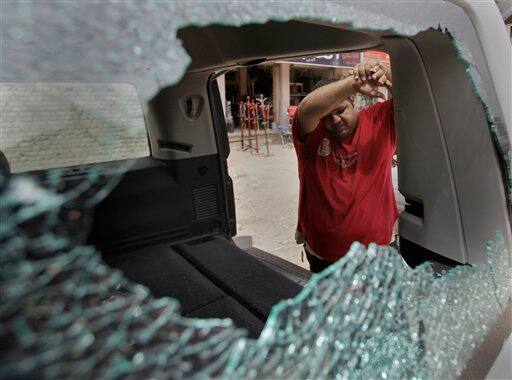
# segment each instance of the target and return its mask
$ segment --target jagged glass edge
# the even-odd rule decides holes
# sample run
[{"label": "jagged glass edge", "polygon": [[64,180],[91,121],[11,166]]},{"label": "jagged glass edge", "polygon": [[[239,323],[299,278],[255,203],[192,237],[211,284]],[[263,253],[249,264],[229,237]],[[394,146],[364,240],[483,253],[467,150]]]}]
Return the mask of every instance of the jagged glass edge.
[{"label": "jagged glass edge", "polygon": [[[412,36],[431,27],[453,35],[453,42],[459,57],[463,60],[476,95],[483,104],[491,133],[506,167],[507,197],[508,203],[512,205],[512,180],[510,138],[505,125],[497,125],[494,120],[499,116],[487,96],[482,78],[481,70],[485,70],[485,60],[479,51],[479,42],[472,24],[467,22],[467,17],[462,9],[456,5],[443,1],[417,1],[413,10],[409,7],[403,7],[400,2],[376,3],[348,1],[333,2],[329,1],[267,2],[262,6],[259,2],[250,3],[231,0],[219,2],[215,1],[206,1],[189,3],[169,1],[126,2],[122,3],[109,2],[101,5],[106,14],[117,7],[126,12],[131,8],[141,14],[130,14],[133,20],[128,20],[137,32],[133,42],[142,41],[141,35],[148,32],[143,28],[143,15],[152,14],[155,25],[169,27],[165,37],[171,42],[172,52],[169,57],[156,57],[157,61],[151,61],[150,51],[154,46],[149,44],[149,53],[144,51],[131,57],[134,63],[138,61],[143,65],[150,63],[151,74],[142,73],[146,81],[152,76],[152,85],[148,88],[139,88],[142,93],[142,100],[147,101],[162,87],[177,83],[190,63],[190,58],[182,46],[176,35],[178,29],[189,25],[202,26],[213,24],[236,26],[249,23],[264,23],[268,21],[285,21],[299,18],[317,20],[348,25],[353,29],[366,29],[378,31],[388,30],[404,36]],[[8,34],[22,34],[23,26],[30,28],[30,19],[23,19],[23,13],[37,16],[41,9],[34,2],[6,3],[1,4],[5,24],[4,31]],[[19,73],[23,72],[22,64],[14,67],[2,68],[2,80],[19,77]],[[66,9],[79,10],[80,4],[59,3],[57,12],[66,15]],[[52,71],[59,62],[52,62],[56,65],[37,63],[38,67]],[[86,73],[72,73],[87,79]],[[107,61],[103,61],[105,68],[110,69]],[[92,20],[88,26],[97,27]],[[34,74],[29,71],[25,70],[25,74]],[[478,58],[471,53],[477,52]],[[420,6],[423,12],[417,12]]]},{"label": "jagged glass edge", "polygon": [[[18,287],[25,273],[28,281],[32,273],[29,264],[37,274],[43,269],[46,273],[46,283],[56,275],[55,268],[64,271],[70,266],[92,276],[99,275],[125,288],[130,296],[143,301],[144,310],[162,308],[166,322],[155,322],[137,333],[138,340],[144,343],[159,329],[171,326],[184,326],[187,330],[177,339],[183,351],[162,352],[157,360],[142,349],[133,356],[132,362],[119,366],[103,368],[109,376],[133,374],[150,369],[159,363],[172,363],[178,352],[186,356],[186,352],[204,352],[205,363],[199,368],[189,367],[195,376],[202,377],[239,378],[282,377],[288,363],[286,375],[294,377],[331,377],[352,378],[381,376],[426,378],[435,377],[452,377],[460,375],[473,350],[483,339],[511,298],[510,279],[512,272],[502,233],[498,232],[487,246],[488,261],[471,266],[459,266],[434,279],[431,266],[425,264],[413,270],[405,265],[395,249],[371,244],[367,249],[356,241],[345,257],[322,273],[313,276],[310,283],[294,298],[278,303],[272,310],[265,327],[257,340],[242,338],[244,330],[236,329],[231,320],[199,320],[180,317],[178,301],[170,298],[152,299],[147,288],[129,283],[121,273],[102,264],[100,253],[92,247],[79,246],[68,251],[59,246],[59,241],[52,235],[47,236],[49,243],[56,243],[55,254],[44,261],[30,262],[23,255],[23,244],[32,242],[25,240],[20,242],[16,224],[7,229],[3,219],[0,239],[5,243],[1,258],[0,276],[2,280],[0,314],[4,318],[9,305],[26,296],[27,289]],[[352,292],[365,284],[366,279],[370,281],[392,281],[393,288],[405,293],[405,297],[373,298],[377,305],[387,301],[398,302],[398,312],[413,323],[412,329],[408,324],[399,324],[400,330],[386,332],[364,342],[364,358],[373,347],[389,349],[374,351],[381,355],[379,368],[371,360],[366,367],[358,361],[357,352],[349,351],[355,360],[351,368],[340,368],[336,360],[344,349],[326,351],[325,345],[332,345],[338,336],[330,334],[325,324],[342,317],[343,304],[330,315],[325,307],[330,299],[321,299],[314,293],[326,287],[332,292],[347,288]],[[55,214],[68,198],[42,188],[29,178],[15,178],[8,183],[7,193],[2,194],[2,211],[10,217],[17,216],[20,224],[46,213]],[[279,347],[286,347],[289,351],[289,342],[298,343],[297,325],[290,326],[288,321],[299,317],[316,321],[317,329],[311,332],[317,347],[324,346],[322,353],[328,360],[330,352],[334,358],[327,369],[304,360],[299,354],[319,354],[305,341],[299,353],[292,352],[285,362],[278,360],[288,353]],[[96,368],[86,365],[94,356],[68,365],[66,373],[59,365],[44,369],[44,376],[83,375]],[[225,330],[211,336],[205,335],[203,343],[194,341],[190,337],[204,329],[211,331],[217,327]],[[36,356],[31,359],[26,359],[18,364],[35,370],[34,365],[45,363],[44,358]],[[439,318],[446,324],[456,327],[454,334],[438,333],[439,326],[437,322]],[[21,374],[17,363],[4,363],[5,374]],[[411,355],[412,360],[396,364],[396,354]],[[384,277],[377,269],[394,269],[394,276]],[[32,291],[32,298],[44,296],[44,286]],[[222,347],[221,351],[205,351],[207,347]],[[168,368],[160,364],[162,370],[179,370],[180,366]],[[368,300],[368,293],[362,292],[358,297]],[[80,283],[92,292],[98,291],[86,284]],[[398,333],[395,337],[391,334],[387,343],[387,333]],[[176,340],[170,339],[169,344],[177,345]],[[315,315],[320,309],[323,315]],[[420,324],[424,326],[421,336]],[[394,358],[393,366],[388,362]],[[100,291],[108,293],[108,288]]]},{"label": "jagged glass edge", "polygon": [[[463,320],[459,328],[467,328],[468,337],[463,341],[456,341],[450,353],[445,346],[437,347],[439,343],[439,335],[429,339],[428,330],[424,343],[433,347],[423,357],[425,367],[421,368],[421,363],[407,363],[411,366],[418,364],[417,378],[452,378],[461,374],[474,349],[482,342],[490,328],[495,324],[499,316],[511,299],[512,294],[510,280],[512,272],[509,261],[510,254],[507,249],[501,232],[497,231],[494,237],[486,244],[487,261],[470,266],[457,266],[435,279],[430,264],[423,264],[413,270],[404,265],[403,269],[407,272],[406,281],[417,281],[422,291],[429,292],[427,299],[419,299],[417,307],[424,313],[423,321],[427,323],[431,318],[445,314],[452,319],[477,310],[479,305],[479,292],[487,307],[491,306],[493,312],[482,313],[476,321]],[[321,273],[313,275],[307,286],[294,298],[280,302],[273,307],[263,331],[256,341],[244,340],[238,344],[247,353],[245,357],[253,369],[259,366],[263,367],[269,357],[260,353],[269,351],[269,346],[275,343],[278,333],[293,334],[280,326],[283,314],[293,314],[294,310],[299,310],[322,282],[333,281],[342,287],[343,281],[335,275],[349,262],[373,252],[396,254],[395,261],[399,256],[395,249],[391,247],[372,244],[367,248],[355,241],[344,257]],[[466,284],[480,284],[478,291],[467,296],[468,303],[462,306],[458,314],[450,315],[450,310],[444,304],[443,294],[448,294],[454,291],[470,293],[467,287],[453,288],[462,277]],[[227,378],[238,376],[253,378],[280,377],[280,372],[263,373],[247,371],[243,356],[237,355],[226,365]],[[476,327],[473,332],[467,326],[483,326],[479,332]],[[483,286],[482,277],[487,278],[487,291]],[[292,377],[304,378],[303,374],[291,374]],[[439,368],[438,364],[443,359],[446,366]],[[429,328],[435,331],[439,326],[434,325]],[[382,375],[374,372],[371,377]],[[457,361],[452,358],[461,355]],[[286,340],[281,334],[280,340]],[[254,364],[254,360],[259,364]]]},{"label": "jagged glass edge", "polygon": [[[497,233],[487,246],[488,261],[471,266],[458,266],[435,280],[430,265],[423,265],[413,270],[407,268],[396,251],[390,247],[381,247],[371,244],[367,250],[356,241],[345,257],[322,273],[315,275],[305,289],[295,297],[277,304],[272,310],[263,332],[257,340],[243,338],[243,331],[235,329],[231,320],[197,320],[180,317],[178,301],[170,298],[150,299],[148,288],[132,284],[123,277],[121,273],[102,264],[100,254],[91,247],[78,247],[68,252],[62,252],[39,264],[44,268],[54,268],[53,263],[60,259],[61,272],[68,266],[78,265],[77,270],[99,273],[126,288],[137,299],[149,301],[145,305],[150,308],[165,308],[167,316],[166,323],[191,329],[184,336],[191,336],[202,329],[229,328],[221,334],[224,354],[193,375],[210,377],[212,368],[216,369],[215,378],[239,378],[283,377],[284,361],[276,361],[284,354],[279,349],[279,341],[296,342],[296,333],[285,321],[303,315],[309,321],[313,312],[324,309],[329,299],[320,300],[314,293],[324,285],[343,287],[353,290],[353,278],[359,279],[372,274],[379,278],[380,273],[371,262],[397,269],[398,281],[394,287],[408,292],[410,305],[402,304],[406,311],[422,317],[415,321],[424,324],[424,336],[411,339],[406,350],[401,346],[396,347],[398,354],[409,353],[416,359],[390,367],[383,353],[384,366],[359,369],[355,374],[342,368],[331,368],[340,378],[387,376],[408,377],[413,374],[416,378],[453,377],[460,374],[473,349],[478,345],[511,298],[510,279],[512,272],[508,260],[509,256],[501,232]],[[18,178],[9,183],[9,193],[3,195],[2,212],[14,207],[21,223],[45,213],[54,213],[66,202],[66,198],[40,187],[31,180]],[[20,276],[26,269],[13,263],[5,268],[6,253],[15,256],[7,256],[7,261],[21,254],[18,246],[11,250],[8,243],[2,257],[2,305],[0,316],[5,310],[4,301],[18,292],[11,293],[22,284]],[[462,323],[454,323],[462,332],[463,343],[457,340],[441,344],[442,339],[452,337],[442,331],[436,335],[438,317],[451,321],[462,316]],[[134,355],[135,362],[113,369],[103,375],[124,375],[136,373],[144,360],[154,365],[150,358],[144,359],[144,350]],[[86,375],[92,368],[80,362],[68,364],[75,375]],[[205,347],[221,344],[218,336],[205,337]],[[326,344],[339,337],[324,334],[313,338]],[[5,374],[18,374],[15,363],[7,363]],[[62,375],[57,368],[45,368],[45,376]],[[190,343],[196,351],[200,349],[187,339],[180,338],[183,350]],[[307,377],[303,371],[287,373],[293,377]],[[24,360],[20,365],[30,366],[42,359],[35,356],[34,363]],[[171,356],[161,353],[168,363],[177,355],[173,351]],[[342,316],[326,314],[320,321]],[[312,376],[331,377],[332,371]],[[144,334],[153,334],[154,328],[150,325]],[[298,354],[287,358],[289,362],[297,361]],[[382,304],[386,299],[374,298],[375,302]],[[456,303],[449,307],[445,304],[446,300]],[[84,260],[88,263],[85,268],[79,267]],[[5,277],[15,280],[4,284]],[[385,332],[378,339],[384,339],[389,331]],[[230,335],[231,344],[224,344]],[[52,277],[55,271],[46,269]],[[380,278],[390,282],[392,277]],[[308,355],[314,354],[314,345]],[[456,306],[457,313],[449,309]],[[268,361],[276,365],[269,368]],[[349,272],[346,267],[351,268],[356,272]],[[333,350],[332,355],[336,358],[337,352]],[[396,301],[408,301],[405,297]],[[397,332],[409,334],[409,330]],[[361,271],[367,274],[360,278]],[[316,370],[310,367],[306,371]],[[467,288],[472,285],[473,291]]]},{"label": "jagged glass edge", "polygon": [[[473,78],[472,76],[473,85],[474,83],[475,85],[475,89],[476,87],[475,81],[476,82]],[[272,324],[272,320],[269,319],[269,323],[270,325]],[[262,19],[262,20],[261,22],[267,21],[265,20],[267,19]],[[274,313],[270,316],[272,317],[276,314]],[[283,19],[279,18],[277,19],[281,20]],[[464,54],[461,54],[461,56],[464,56]],[[460,49],[461,51],[463,50],[461,49]],[[488,118],[489,119],[490,115]],[[292,18],[291,16],[290,18]]]}]

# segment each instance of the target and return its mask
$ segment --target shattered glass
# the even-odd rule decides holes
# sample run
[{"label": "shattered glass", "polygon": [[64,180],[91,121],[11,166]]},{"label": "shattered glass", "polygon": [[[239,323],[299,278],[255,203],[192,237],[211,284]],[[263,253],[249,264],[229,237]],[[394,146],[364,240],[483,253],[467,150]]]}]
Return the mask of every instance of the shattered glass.
[{"label": "shattered glass", "polygon": [[[71,190],[52,191],[25,177],[1,178],[1,195],[2,229],[0,328],[2,377],[24,376],[65,377],[118,377],[127,375],[141,377],[304,378],[451,378],[460,374],[471,354],[500,315],[511,296],[510,280],[512,273],[502,235],[498,234],[488,244],[488,262],[470,266],[461,266],[437,277],[426,263],[412,271],[393,248],[370,245],[368,249],[356,242],[343,259],[312,279],[300,294],[275,306],[259,338],[255,340],[245,338],[246,332],[235,327],[231,320],[200,320],[181,317],[177,301],[169,298],[154,299],[145,287],[133,284],[102,262],[99,252],[76,241],[76,228],[83,229],[89,207],[101,199],[102,189],[110,187],[119,173],[104,173],[93,178],[77,193],[78,185]],[[64,223],[64,215],[73,212],[80,214]]]},{"label": "shattered glass", "polygon": [[[486,247],[489,261],[471,266],[461,266],[437,276],[427,264],[412,270],[406,266],[394,248],[354,244],[345,257],[320,275],[316,275],[298,296],[275,305],[259,339],[248,339],[244,330],[236,328],[231,320],[182,318],[177,300],[166,298],[155,299],[145,287],[131,283],[121,273],[104,264],[96,248],[84,245],[93,207],[111,191],[131,163],[94,165],[85,169],[85,176],[72,182],[66,170],[52,170],[38,180],[24,176],[0,177],[0,282],[0,353],[1,377],[114,377],[325,378],[451,378],[461,374],[475,347],[479,345],[510,300],[512,271],[504,238],[498,231]],[[470,54],[479,43],[474,30],[468,28],[462,9],[440,0],[421,3],[422,15],[396,3],[384,8],[369,2],[275,2],[261,8],[247,2],[195,2],[193,7],[184,2],[116,2],[92,6],[77,2],[2,2],[2,81],[102,82],[134,83],[144,103],[162,87],[177,83],[190,61],[175,33],[184,25],[205,25],[216,22],[228,25],[307,18],[350,24],[355,28],[387,30],[410,36],[434,26],[450,31],[479,95],[487,106],[489,126],[510,169],[510,143],[496,101],[487,97],[484,56]]]},{"label": "shattered glass", "polygon": [[2,139],[0,143],[0,150],[5,154],[9,161],[10,168],[13,173],[60,167],[75,166],[149,156],[149,150],[143,113],[136,90],[133,85],[121,83],[76,83],[70,82],[54,83],[0,82],[0,123],[2,127]]},{"label": "shattered glass", "polygon": [[177,83],[191,61],[176,34],[179,28],[190,25],[202,26],[214,23],[237,26],[249,23],[263,23],[270,20],[313,19],[342,24],[350,24],[354,29],[387,30],[403,35],[410,36],[433,27],[449,33],[453,38],[455,48],[467,67],[467,71],[473,82],[476,95],[481,98],[486,107],[489,126],[507,169],[508,200],[512,205],[512,174],[510,141],[506,129],[512,122],[497,98],[489,95],[488,83],[492,83],[478,37],[462,8],[443,0],[417,1],[414,7],[402,6],[402,2],[387,2],[385,7],[380,2],[328,1],[271,2],[271,6],[256,6],[250,2],[228,1],[197,1],[191,5],[185,1],[106,2],[92,6],[77,2],[2,2],[2,80],[57,81],[101,81],[133,83],[145,102],[158,92],[159,88]]}]

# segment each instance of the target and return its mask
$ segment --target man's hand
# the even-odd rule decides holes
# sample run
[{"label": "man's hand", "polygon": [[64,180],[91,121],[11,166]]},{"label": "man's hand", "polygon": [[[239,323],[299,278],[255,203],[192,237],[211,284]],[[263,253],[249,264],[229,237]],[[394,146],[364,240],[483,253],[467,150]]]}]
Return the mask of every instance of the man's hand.
[{"label": "man's hand", "polygon": [[356,87],[358,91],[359,92],[364,95],[371,97],[375,97],[385,99],[385,95],[381,92],[377,90],[379,85],[376,81],[372,80],[369,80],[363,81],[360,79],[356,79]]},{"label": "man's hand", "polygon": [[370,60],[357,64],[350,72],[356,81],[356,86],[361,93],[368,96],[375,97],[384,98],[383,94],[377,90],[377,86],[384,86],[392,91],[391,73],[390,69],[376,61]]},{"label": "man's hand", "polygon": [[355,66],[349,73],[357,79],[364,81],[372,79],[378,82],[381,86],[392,87],[392,83],[391,70],[384,65],[376,61],[372,60],[368,60],[360,63]]}]

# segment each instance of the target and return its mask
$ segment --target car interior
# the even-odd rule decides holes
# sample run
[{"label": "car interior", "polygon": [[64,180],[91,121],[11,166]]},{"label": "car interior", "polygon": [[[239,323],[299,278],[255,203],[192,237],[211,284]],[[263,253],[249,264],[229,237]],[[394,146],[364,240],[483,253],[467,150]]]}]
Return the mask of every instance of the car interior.
[{"label": "car interior", "polygon": [[[94,210],[88,242],[97,246],[108,264],[119,269],[131,280],[147,286],[156,297],[169,296],[180,301],[183,315],[191,317],[232,318],[237,326],[248,329],[249,336],[258,337],[272,307],[281,300],[295,296],[301,291],[302,285],[236,246],[231,239],[237,234],[233,184],[226,164],[230,151],[220,97],[215,78],[226,70],[284,58],[331,52],[348,52],[377,49],[390,53],[393,78],[393,101],[398,133],[399,189],[406,199],[406,207],[399,219],[400,253],[412,267],[429,260],[438,271],[459,264],[470,264],[485,260],[485,243],[498,230],[510,231],[510,221],[506,206],[505,171],[490,133],[483,105],[475,94],[473,85],[449,35],[432,29],[410,37],[399,36],[392,31],[353,30],[350,26],[307,20],[233,26],[216,25],[184,27],[177,33],[192,60],[187,71],[178,84],[162,89],[145,107],[150,156],[137,159],[110,194]],[[76,173],[76,167],[66,167],[63,173]],[[31,174],[41,177],[40,171]]]}]

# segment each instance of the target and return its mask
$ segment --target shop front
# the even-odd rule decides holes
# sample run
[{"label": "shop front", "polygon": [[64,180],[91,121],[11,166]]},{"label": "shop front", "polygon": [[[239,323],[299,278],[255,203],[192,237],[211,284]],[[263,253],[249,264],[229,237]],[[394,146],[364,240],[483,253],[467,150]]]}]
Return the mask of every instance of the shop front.
[{"label": "shop front", "polygon": [[318,81],[328,79],[336,79],[348,74],[349,70],[358,63],[365,60],[373,59],[389,66],[389,57],[386,53],[379,51],[367,51],[363,52],[336,53],[292,58],[273,62],[269,62],[246,68],[241,68],[228,72],[219,81],[220,92],[223,97],[226,114],[231,114],[235,128],[240,126],[239,103],[248,101],[263,102],[272,106],[272,128],[287,127],[289,122],[288,106],[297,106],[306,95],[311,92]]}]

